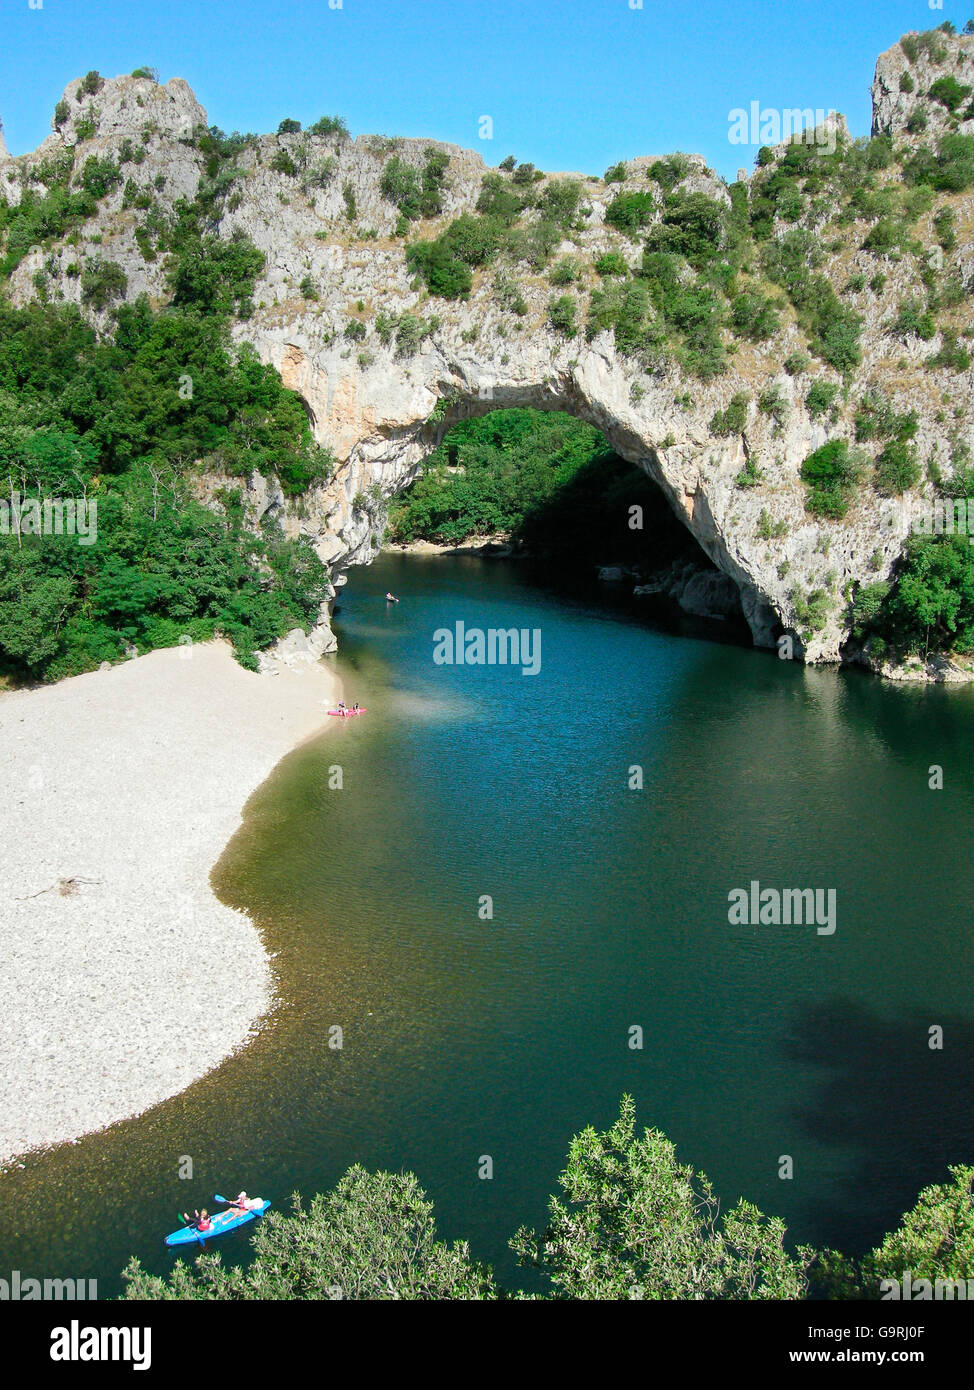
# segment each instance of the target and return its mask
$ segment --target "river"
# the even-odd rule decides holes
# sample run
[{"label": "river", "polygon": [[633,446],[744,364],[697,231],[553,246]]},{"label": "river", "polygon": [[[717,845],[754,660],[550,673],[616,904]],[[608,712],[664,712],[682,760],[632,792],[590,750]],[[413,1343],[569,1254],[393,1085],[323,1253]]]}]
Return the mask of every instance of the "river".
[{"label": "river", "polygon": [[[253,915],[274,958],[283,1002],[250,1045],[186,1092],[139,1118],[30,1160],[1,1179],[0,1242],[4,1266],[37,1276],[98,1278],[101,1296],[114,1294],[129,1254],[161,1273],[173,1260],[160,1244],[178,1209],[242,1187],[285,1206],[289,1192],[325,1190],[352,1164],[414,1170],[436,1204],[442,1235],[462,1238],[510,1284],[520,1277],[506,1243],[520,1223],[540,1224],[573,1132],[612,1123],[623,1091],[635,1095],[639,1123],[664,1129],[682,1160],[710,1174],[725,1205],[743,1196],[787,1220],[790,1239],[857,1250],[878,1239],[927,1184],[974,1156],[974,933],[970,915],[974,780],[968,755],[974,690],[893,687],[854,673],[805,669],[773,656],[654,630],[626,608],[549,589],[515,562],[386,556],[350,575],[336,622],[347,697],[369,710],[290,754],[248,804],[244,824],[213,873],[219,896]],[[762,886],[835,889],[835,927],[731,925],[727,895],[756,879]],[[541,633],[541,670],[433,663],[434,633],[462,621],[468,628],[520,628]],[[247,1251],[243,1232],[221,1245],[227,1259]],[[944,790],[928,788],[930,765],[943,767]],[[932,1026],[944,1028],[943,1049],[928,1046]],[[193,1159],[193,1181],[178,1177],[185,1156]]]}]

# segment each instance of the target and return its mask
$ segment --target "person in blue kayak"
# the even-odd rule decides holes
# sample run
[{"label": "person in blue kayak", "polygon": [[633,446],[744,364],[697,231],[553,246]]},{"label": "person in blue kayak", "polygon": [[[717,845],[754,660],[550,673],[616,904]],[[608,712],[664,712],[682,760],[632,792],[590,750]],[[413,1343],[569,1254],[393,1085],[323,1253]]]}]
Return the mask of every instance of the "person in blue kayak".
[{"label": "person in blue kayak", "polygon": [[208,1232],[212,1227],[212,1221],[205,1208],[201,1211],[195,1209],[192,1218],[185,1213],[181,1213],[181,1217],[185,1224],[195,1230],[202,1234]]},{"label": "person in blue kayak", "polygon": [[237,1198],[228,1203],[229,1206],[235,1208],[243,1213],[260,1209],[263,1205],[262,1199],[258,1198],[249,1198],[245,1191],[241,1191]]}]

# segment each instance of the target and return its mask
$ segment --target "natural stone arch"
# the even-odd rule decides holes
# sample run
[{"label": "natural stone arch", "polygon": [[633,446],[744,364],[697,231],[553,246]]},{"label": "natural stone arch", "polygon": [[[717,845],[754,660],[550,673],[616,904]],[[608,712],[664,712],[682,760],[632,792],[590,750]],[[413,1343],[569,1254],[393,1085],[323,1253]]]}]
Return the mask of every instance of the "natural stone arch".
[{"label": "natural stone arch", "polygon": [[[421,359],[425,380],[419,382],[416,367],[408,389],[388,390],[388,375],[381,368],[368,397],[369,372],[353,375],[328,349],[313,356],[292,339],[269,352],[286,385],[300,392],[314,419],[317,440],[335,450],[340,462],[314,513],[328,512],[328,535],[319,539],[320,553],[337,569],[371,560],[376,552],[374,518],[353,506],[353,499],[377,487],[386,499],[414,481],[426,457],[456,422],[502,409],[529,408],[563,411],[597,428],[621,457],[644,470],[713,565],[735,582],[755,646],[773,647],[783,626],[773,601],[730,547],[712,507],[709,494],[695,466],[697,443],[689,439],[681,449],[651,417],[619,402],[620,386],[628,392],[629,382],[617,360],[609,365],[599,350],[589,350],[566,372],[553,357],[538,363],[553,370],[530,372],[528,363],[500,378],[492,363],[446,362],[435,349]],[[714,452],[728,453],[735,472],[744,464],[741,440],[729,446],[723,440]]]}]

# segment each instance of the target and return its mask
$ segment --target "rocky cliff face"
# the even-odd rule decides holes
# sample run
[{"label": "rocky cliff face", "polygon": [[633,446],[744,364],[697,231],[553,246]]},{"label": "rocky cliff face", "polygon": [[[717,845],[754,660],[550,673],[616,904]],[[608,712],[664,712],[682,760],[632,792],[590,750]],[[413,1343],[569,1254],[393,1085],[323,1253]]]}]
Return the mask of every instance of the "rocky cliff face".
[{"label": "rocky cliff face", "polygon": [[[811,417],[805,403],[810,377],[785,373],[783,362],[807,343],[787,306],[781,330],[766,344],[738,344],[727,373],[705,384],[681,377],[675,363],[644,371],[617,351],[611,331],[566,339],[549,324],[550,281],[526,268],[518,278],[527,312],[514,316],[498,297],[491,272],[477,272],[468,300],[431,300],[407,268],[396,208],[381,193],[382,170],[391,153],[420,166],[430,141],[295,135],[264,136],[240,153],[231,194],[219,204],[218,236],[244,232],[267,256],[250,318],[234,327],[304,400],[316,436],[339,460],[334,478],[295,506],[255,477],[250,500],[257,513],[274,509],[287,528],[306,531],[335,570],[372,557],[379,542],[382,500],[407,484],[450,424],[468,414],[525,405],[568,411],[600,428],[619,454],[647,470],[715,565],[735,582],[756,644],[770,646],[782,632],[795,633],[796,652],[810,661],[837,661],[846,638],[843,595],[850,581],[887,576],[908,533],[903,511],[864,491],[841,523],[809,517],[799,470],[808,454],[831,438],[852,436],[852,395],[837,372],[815,361],[813,375],[841,388],[834,420]],[[14,203],[30,167],[72,145],[77,159],[111,156],[163,214],[198,194],[206,164],[192,137],[207,118],[187,84],[121,76],[87,97],[74,82],[66,89],[54,131],[35,154],[12,160],[0,144],[0,191]],[[877,257],[860,247],[870,223],[862,222],[831,255],[825,271],[863,320],[863,357],[854,392],[880,387],[898,411],[918,411],[917,453],[925,462],[943,452],[944,408],[951,407],[958,437],[974,445],[969,414],[974,374],[929,368],[942,339],[902,341],[889,333],[898,302],[916,290],[916,268],[906,257],[883,257],[885,287],[875,292],[847,287],[876,274]],[[162,258],[147,259],[136,237],[146,218],[117,187],[71,243],[32,251],[11,276],[11,296],[20,303],[35,295],[34,274],[45,267],[53,294],[80,300],[77,263],[95,255],[116,261],[125,271],[129,299],[144,291],[158,304],[167,296]],[[971,76],[974,48],[968,39],[943,39],[944,54],[924,51],[912,65],[899,44],[880,57],[873,86],[873,132],[908,141],[910,113],[938,75]],[[591,261],[612,249],[636,265],[642,248],[606,223],[605,213],[619,186],[583,178],[583,208],[579,224],[555,254],[573,255],[586,267],[575,296],[597,283]],[[433,236],[458,214],[474,211],[486,168],[478,153],[437,145],[450,157],[441,215],[412,225],[411,235]],[[377,319],[406,312],[438,321],[412,356],[404,357],[376,331]],[[966,193],[952,199],[966,281],[974,271],[974,199]],[[831,595],[825,626],[802,639],[794,595],[820,590]],[[729,437],[716,437],[709,422],[741,390],[751,395],[745,427]],[[727,187],[694,156],[681,186],[730,203]],[[649,158],[629,161],[627,186],[664,195],[646,176]],[[285,171],[282,150],[301,168],[328,168],[319,187]],[[768,387],[778,387],[786,408],[772,415],[758,411],[756,397]],[[743,489],[737,479],[747,465],[761,481]],[[932,119],[947,129],[957,119],[939,107]],[[935,245],[928,213],[919,232]],[[902,90],[907,69],[915,89]]]}]

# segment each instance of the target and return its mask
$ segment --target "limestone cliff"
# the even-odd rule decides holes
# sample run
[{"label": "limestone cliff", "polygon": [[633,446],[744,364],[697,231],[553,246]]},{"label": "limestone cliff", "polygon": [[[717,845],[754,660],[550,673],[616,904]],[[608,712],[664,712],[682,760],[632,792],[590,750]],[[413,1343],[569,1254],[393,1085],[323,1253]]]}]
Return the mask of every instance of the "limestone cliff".
[{"label": "limestone cliff", "polygon": [[[830,438],[852,438],[855,396],[879,387],[896,410],[918,412],[916,450],[924,464],[943,455],[947,417],[956,443],[973,447],[974,372],[932,365],[944,337],[901,339],[890,330],[899,302],[916,292],[922,268],[915,257],[876,254],[861,247],[872,223],[855,220],[829,249],[825,273],[862,319],[862,360],[852,383],[814,359],[810,373],[784,371],[785,360],[808,347],[796,314],[783,299],[781,328],[767,341],[737,343],[725,374],[703,382],[684,377],[672,359],[646,369],[618,351],[611,330],[566,338],[549,321],[550,282],[543,271],[518,267],[524,313],[512,314],[489,269],[476,271],[468,299],[433,299],[407,267],[399,210],[382,192],[382,173],[391,153],[419,168],[431,141],[293,134],[260,136],[236,155],[233,183],[213,205],[213,230],[222,238],[244,233],[267,257],[250,316],[234,327],[305,401],[315,435],[339,460],[333,478],[296,505],[255,477],[250,502],[259,513],[274,509],[289,529],[307,532],[335,571],[376,553],[383,500],[408,483],[450,424],[469,413],[525,405],[566,410],[600,428],[619,454],[646,469],[712,561],[736,583],[756,644],[770,646],[781,632],[795,633],[797,652],[810,661],[838,661],[848,638],[844,599],[850,583],[891,573],[907,533],[906,513],[864,487],[841,522],[810,517],[799,469],[808,455]],[[72,238],[31,250],[12,273],[9,293],[20,304],[35,296],[37,272],[46,272],[49,294],[81,302],[77,265],[94,256],[118,262],[126,274],[126,298],[146,292],[157,305],[167,300],[164,258],[147,249],[146,216],[170,216],[179,200],[195,198],[209,178],[197,137],[208,118],[185,82],[119,76],[87,96],[76,81],[66,88],[51,134],[35,153],[12,160],[0,143],[0,193],[14,204],[37,165],[72,148],[76,169],[92,156],[118,161],[144,206],[118,185]],[[974,123],[925,97],[937,75],[972,76],[974,40],[947,36],[912,62],[899,44],[880,57],[873,85],[873,134],[916,143],[907,123],[921,98],[932,112],[929,130],[974,132]],[[579,219],[553,254],[578,258],[582,276],[568,291],[580,304],[599,282],[591,263],[610,250],[637,266],[642,246],[605,220],[620,186],[574,174],[584,185]],[[487,167],[476,152],[434,144],[450,158],[438,215],[411,223],[409,238],[436,236],[455,216],[475,210]],[[956,267],[968,287],[974,268],[974,196],[948,196],[957,232]],[[405,356],[378,325],[407,311],[427,320],[417,352]],[[727,186],[694,155],[679,185],[730,204]],[[744,428],[725,436],[715,435],[711,420],[741,391],[750,397]],[[802,594],[827,593],[828,614],[817,631],[804,631],[795,605]],[[812,376],[839,388],[832,417],[810,413],[805,399]],[[647,176],[652,159],[629,160],[625,187],[652,192],[660,210],[665,195]],[[818,208],[802,224],[822,236],[833,210]],[[776,386],[782,406],[771,413],[758,409],[757,396]],[[936,241],[929,209],[918,222],[918,234],[930,248]],[[904,500],[930,493],[926,474]],[[955,312],[970,323],[969,300]]]}]

